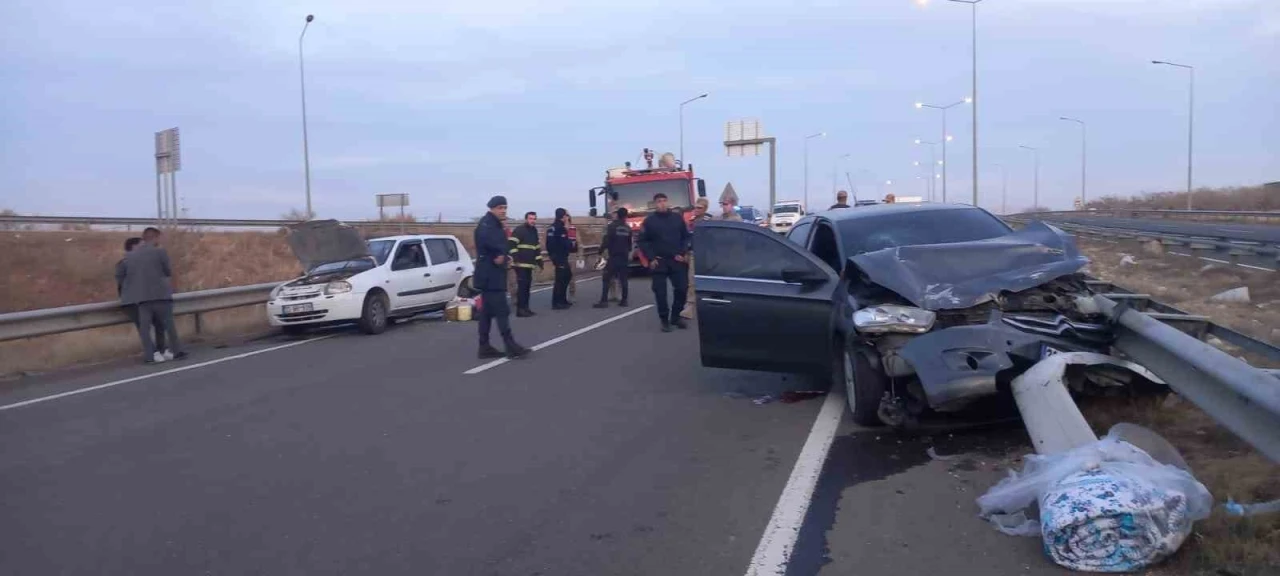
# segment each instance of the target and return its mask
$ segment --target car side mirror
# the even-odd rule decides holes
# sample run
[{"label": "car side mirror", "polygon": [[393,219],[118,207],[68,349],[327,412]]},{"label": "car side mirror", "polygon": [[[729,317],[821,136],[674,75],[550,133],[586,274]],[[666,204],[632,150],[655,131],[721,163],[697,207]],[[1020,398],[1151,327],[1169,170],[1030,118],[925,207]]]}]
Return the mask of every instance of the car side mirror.
[{"label": "car side mirror", "polygon": [[596,205],[596,197],[598,188],[593,188],[588,191],[589,205],[594,211]]},{"label": "car side mirror", "polygon": [[589,215],[592,217],[597,217],[598,213],[597,208],[593,207],[591,207],[589,211]]},{"label": "car side mirror", "polygon": [[706,197],[706,190],[705,181],[702,179],[697,179],[697,187],[698,197],[702,198]]},{"label": "car side mirror", "polygon": [[782,280],[787,283],[796,284],[811,284],[823,281],[826,278],[810,270],[804,270],[787,268],[782,271]]}]

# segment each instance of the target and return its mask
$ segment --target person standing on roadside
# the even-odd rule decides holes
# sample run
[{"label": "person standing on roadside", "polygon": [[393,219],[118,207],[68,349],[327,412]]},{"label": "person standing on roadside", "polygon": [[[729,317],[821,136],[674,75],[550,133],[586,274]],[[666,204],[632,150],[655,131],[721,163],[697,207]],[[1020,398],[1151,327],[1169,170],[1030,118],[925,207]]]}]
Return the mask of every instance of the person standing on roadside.
[{"label": "person standing on roadside", "polygon": [[[680,313],[681,318],[690,320],[694,318],[696,310],[695,280],[693,276],[696,272],[692,250],[688,255],[690,275],[685,307]],[[688,222],[691,235],[701,222],[712,220],[712,216],[708,213],[709,201],[704,197],[696,200],[692,219]]]},{"label": "person standing on roadside", "polygon": [[[573,225],[572,218],[566,210],[565,221],[567,237],[570,242],[570,253],[575,254],[579,253],[577,230],[575,225]],[[577,282],[570,282],[567,287],[567,293],[568,297],[566,300],[571,304],[576,301],[576,290]]]},{"label": "person standing on roadside", "polygon": [[[141,243],[128,252],[117,272],[121,302],[127,306],[136,306],[138,318],[136,325],[142,346],[144,363],[149,364],[184,358],[188,355],[182,348],[175,324],[173,313],[172,271],[168,254],[160,245],[161,232],[158,228],[148,227],[144,231]],[[152,338],[152,328],[157,322],[162,324],[168,347],[163,353]]]},{"label": "person standing on roadside", "polygon": [[[653,196],[656,211],[644,218],[638,243],[652,273],[652,285],[663,332],[670,332],[673,326],[683,329],[688,328],[680,315],[687,297],[689,267],[687,261],[691,238],[691,234],[682,217],[669,208],[667,195],[659,192]],[[667,298],[667,285],[670,281],[674,293],[669,305]]]},{"label": "person standing on roadside", "polygon": [[847,202],[848,198],[847,192],[843,190],[838,190],[836,197],[837,202],[828,208],[829,210],[846,208],[850,208]]},{"label": "person standing on roadside", "polygon": [[611,282],[616,280],[619,285],[620,298],[618,306],[623,307],[628,306],[629,286],[628,281],[630,258],[632,247],[632,232],[626,221],[628,211],[624,206],[616,210],[616,217],[611,220],[606,228],[600,252],[607,258],[602,278],[601,298],[594,308],[607,308]]},{"label": "person standing on roadside", "polygon": [[561,310],[568,309],[572,305],[567,298],[567,290],[572,278],[569,257],[572,247],[572,242],[569,237],[567,226],[568,212],[563,208],[557,208],[555,212],[555,220],[547,232],[546,239],[546,249],[555,269],[555,274],[552,299],[552,310]]},{"label": "person standing on roadside", "polygon": [[[163,322],[158,316],[153,318],[154,341],[156,350],[166,350],[165,330]],[[116,263],[115,274],[118,298],[123,296],[123,284],[125,272],[125,260],[123,257]],[[139,323],[138,309],[136,305],[122,305],[122,309],[130,321],[136,327]],[[142,237],[130,237],[124,243],[125,256],[142,242]],[[170,359],[174,356],[170,353],[162,353],[166,359]]]},{"label": "person standing on roadside", "polygon": [[529,306],[531,289],[535,267],[540,270],[543,268],[543,259],[539,242],[539,235],[536,225],[537,216],[535,212],[527,212],[524,217],[524,223],[514,229],[510,238],[511,247],[509,251],[514,261],[513,265],[517,282],[517,305],[516,316],[521,318],[535,316]]},{"label": "person standing on roadside", "polygon": [[[504,356],[515,359],[527,355],[529,350],[521,346],[515,341],[510,325],[510,313],[506,290],[507,274],[510,257],[504,226],[507,210],[507,199],[499,194],[491,198],[487,204],[488,212],[480,219],[474,232],[474,243],[477,254],[474,277],[474,288],[481,292],[481,307],[479,313],[479,345],[478,358],[483,359],[500,358]],[[490,345],[491,324],[495,319],[506,348],[505,354]]]}]

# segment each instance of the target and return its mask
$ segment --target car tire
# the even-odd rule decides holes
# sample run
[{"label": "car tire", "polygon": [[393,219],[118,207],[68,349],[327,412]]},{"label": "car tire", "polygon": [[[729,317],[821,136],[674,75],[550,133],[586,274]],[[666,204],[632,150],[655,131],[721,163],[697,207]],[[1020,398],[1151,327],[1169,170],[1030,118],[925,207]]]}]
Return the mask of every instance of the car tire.
[{"label": "car tire", "polygon": [[281,327],[283,333],[288,336],[300,336],[306,334],[306,326],[300,325],[286,325]]},{"label": "car tire", "polygon": [[473,277],[466,277],[458,284],[457,297],[466,299],[474,297],[476,293],[473,286]]},{"label": "car tire", "polygon": [[365,299],[359,323],[360,330],[367,334],[374,335],[382,333],[388,327],[388,304],[386,296],[382,294],[370,294]]},{"label": "car tire", "polygon": [[836,359],[837,366],[835,371],[845,387],[846,401],[854,422],[864,426],[878,426],[883,424],[878,415],[879,404],[887,387],[887,379],[884,373],[872,365],[866,355],[850,346],[845,345]]}]

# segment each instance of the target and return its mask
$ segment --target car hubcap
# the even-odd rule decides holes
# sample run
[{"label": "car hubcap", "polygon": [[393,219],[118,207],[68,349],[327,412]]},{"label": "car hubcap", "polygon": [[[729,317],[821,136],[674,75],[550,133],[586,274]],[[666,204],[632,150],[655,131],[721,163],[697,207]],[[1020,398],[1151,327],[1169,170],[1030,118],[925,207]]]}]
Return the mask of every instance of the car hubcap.
[{"label": "car hubcap", "polygon": [[383,308],[380,300],[375,300],[372,305],[372,323],[376,326],[380,326],[384,323]]},{"label": "car hubcap", "polygon": [[854,386],[854,375],[852,359],[848,350],[843,352],[843,361],[844,367],[843,374],[846,396],[848,404],[851,410],[856,409],[856,396]]}]

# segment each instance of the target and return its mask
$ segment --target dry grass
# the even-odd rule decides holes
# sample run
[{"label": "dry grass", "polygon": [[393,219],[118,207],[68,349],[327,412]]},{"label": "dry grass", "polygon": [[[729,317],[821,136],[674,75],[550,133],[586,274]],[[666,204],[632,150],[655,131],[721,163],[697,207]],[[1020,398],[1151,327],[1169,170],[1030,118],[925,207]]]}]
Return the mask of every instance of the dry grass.
[{"label": "dry grass", "polygon": [[[1264,186],[1253,186],[1249,187],[1204,188],[1193,191],[1193,207],[1198,210],[1267,211],[1280,210],[1280,191]],[[1172,210],[1184,210],[1187,205],[1187,192],[1147,192],[1133,197],[1107,196],[1088,202],[1087,207],[1101,209],[1124,208]]]}]

